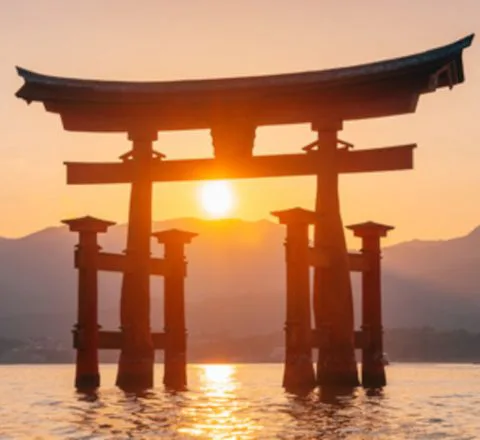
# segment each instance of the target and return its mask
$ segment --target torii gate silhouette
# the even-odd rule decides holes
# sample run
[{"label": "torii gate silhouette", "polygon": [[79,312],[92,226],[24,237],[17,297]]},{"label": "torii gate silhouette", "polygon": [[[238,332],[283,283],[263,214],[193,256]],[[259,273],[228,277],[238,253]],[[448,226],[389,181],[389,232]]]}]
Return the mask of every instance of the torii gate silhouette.
[{"label": "torii gate silhouette", "polygon": [[[364,301],[364,330],[360,338],[364,347],[364,386],[384,385],[385,379],[377,354],[381,346],[381,328],[379,290],[378,237],[385,234],[390,227],[368,223],[351,227],[364,241],[363,251],[370,257],[349,257],[346,247],[338,193],[339,173],[371,172],[412,169],[415,144],[373,149],[351,150],[352,145],[339,140],[338,135],[345,121],[413,113],[421,94],[432,92],[441,87],[451,87],[464,81],[462,53],[473,42],[471,35],[452,44],[410,56],[351,67],[301,73],[241,78],[163,82],[139,82],[99,81],[45,76],[18,67],[18,73],[26,81],[16,95],[28,102],[41,101],[47,111],[60,114],[65,130],[96,132],[126,132],[133,149],[120,157],[121,161],[112,163],[66,163],[68,184],[98,184],[129,183],[131,189],[126,255],[98,253],[95,234],[105,231],[110,223],[87,217],[66,221],[71,229],[81,234],[77,261],[80,293],[87,285],[88,297],[95,303],[95,270],[114,270],[123,272],[121,299],[121,335],[98,332],[95,306],[79,315],[76,344],[82,339],[89,349],[77,344],[80,358],[91,358],[84,372],[77,363],[77,386],[98,386],[98,369],[94,369],[96,350],[107,346],[121,349],[116,385],[123,389],[153,387],[154,348],[163,348],[179,372],[175,380],[166,379],[166,386],[185,387],[185,343],[184,324],[174,321],[164,334],[152,335],[150,330],[149,279],[151,274],[163,274],[177,300],[173,308],[180,322],[183,304],[183,246],[193,235],[179,230],[155,234],[176,256],[157,261],[150,258],[152,186],[153,182],[315,175],[317,179],[317,196],[314,213],[295,211],[276,213],[282,223],[287,223],[287,307],[287,355],[284,386],[355,386],[359,383],[354,355],[355,341],[350,277],[351,261],[369,261],[370,269],[364,271],[364,290],[374,287],[379,291]],[[309,123],[318,138],[297,154],[253,156],[255,129],[261,125]],[[151,148],[160,130],[211,129],[215,157],[211,159],[169,160]],[[311,331],[309,322],[300,322],[310,309],[308,285],[305,276],[311,263],[314,267],[313,303],[315,330]],[[315,224],[314,253],[309,250],[305,234],[309,223]],[[311,360],[311,346],[320,347],[315,379]]]}]

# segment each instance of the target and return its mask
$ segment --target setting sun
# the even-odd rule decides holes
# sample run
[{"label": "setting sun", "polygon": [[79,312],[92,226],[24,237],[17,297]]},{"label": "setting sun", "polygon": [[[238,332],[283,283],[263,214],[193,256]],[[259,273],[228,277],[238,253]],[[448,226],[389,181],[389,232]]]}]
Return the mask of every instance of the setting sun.
[{"label": "setting sun", "polygon": [[213,217],[221,217],[226,215],[232,210],[234,202],[234,196],[230,182],[226,181],[211,181],[205,183],[200,187],[199,192],[200,202],[206,213]]}]

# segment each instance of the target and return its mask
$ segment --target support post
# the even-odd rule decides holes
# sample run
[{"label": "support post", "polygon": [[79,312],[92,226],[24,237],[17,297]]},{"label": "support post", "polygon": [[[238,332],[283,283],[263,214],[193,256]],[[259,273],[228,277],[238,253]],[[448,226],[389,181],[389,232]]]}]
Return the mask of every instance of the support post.
[{"label": "support post", "polygon": [[362,238],[362,247],[361,251],[368,263],[368,269],[362,273],[362,329],[364,344],[362,348],[362,385],[367,388],[376,388],[386,386],[386,380],[383,355],[383,337],[381,291],[381,257],[380,238],[386,236],[389,230],[395,229],[393,227],[372,222],[367,222],[346,227],[353,231],[355,236]]},{"label": "support post", "polygon": [[215,122],[211,128],[211,134],[215,158],[222,160],[235,160],[238,158],[251,158],[253,153],[256,127],[254,123],[242,117],[231,115],[229,123],[225,123],[226,118],[224,113],[222,113],[221,122]]},{"label": "support post", "polygon": [[315,210],[321,221],[315,224],[314,246],[318,250],[322,250],[327,256],[330,262],[329,267],[316,267],[314,273],[314,312],[316,329],[324,333],[322,337],[324,343],[319,349],[317,368],[317,382],[319,386],[352,387],[359,385],[354,349],[354,329],[353,304],[348,255],[341,216],[338,190],[339,156],[337,133],[342,127],[341,121],[325,121],[312,125],[313,130],[318,132],[318,147],[307,152],[318,165],[316,203]]},{"label": "support post", "polygon": [[286,250],[286,275],[287,287],[286,291],[285,360],[283,382],[283,387],[288,391],[296,391],[315,388],[315,376],[312,359],[311,313],[310,300],[309,255],[308,226],[316,222],[315,213],[299,208],[295,208],[290,210],[273,212],[271,214],[279,218],[280,223],[286,225],[287,235],[285,246]]},{"label": "support post", "polygon": [[76,265],[78,269],[78,292],[77,323],[74,328],[74,346],[77,352],[76,357],[75,387],[80,390],[96,389],[100,384],[98,353],[99,343],[98,308],[98,282],[96,262],[96,257],[100,248],[97,241],[97,234],[106,232],[109,226],[116,224],[87,216],[82,218],[65,220],[61,222],[69,226],[70,231],[79,233],[79,242],[76,247],[75,253]]},{"label": "support post", "polygon": [[150,251],[152,204],[152,189],[151,164],[155,160],[152,145],[157,136],[156,132],[143,129],[139,129],[129,132],[129,139],[133,141],[133,146],[131,154],[121,157],[132,165],[132,179],[127,238],[127,246],[125,252],[132,264],[128,272],[124,273],[121,292],[120,319],[124,342],[120,355],[116,385],[125,390],[140,390],[153,387],[154,351],[150,327]]},{"label": "support post", "polygon": [[187,386],[187,376],[186,372],[187,362],[186,354],[187,348],[187,337],[185,313],[185,291],[184,282],[186,274],[185,247],[198,234],[174,229],[152,233],[158,242],[164,244],[164,258],[167,265],[167,272],[164,277],[164,324],[165,338],[164,361],[164,377],[163,381],[166,388],[174,390],[185,390]]}]

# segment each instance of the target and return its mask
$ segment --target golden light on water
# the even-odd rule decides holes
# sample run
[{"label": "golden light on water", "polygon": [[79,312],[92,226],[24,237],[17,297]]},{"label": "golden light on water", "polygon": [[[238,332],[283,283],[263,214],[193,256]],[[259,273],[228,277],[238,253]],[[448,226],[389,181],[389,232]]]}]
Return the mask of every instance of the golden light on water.
[{"label": "golden light on water", "polygon": [[202,438],[223,439],[246,438],[255,438],[254,434],[261,428],[250,418],[244,414],[249,404],[239,396],[239,383],[236,377],[238,368],[234,365],[217,364],[199,365],[200,393],[194,407],[189,407],[184,410],[193,422],[191,426],[180,428],[179,432],[184,435],[195,436]]},{"label": "golden light on water", "polygon": [[222,385],[227,385],[232,382],[232,376],[236,367],[232,366],[233,365],[213,364],[211,365],[204,365],[204,376],[207,382],[212,385],[216,385],[215,388],[221,388]]},{"label": "golden light on water", "polygon": [[209,216],[217,218],[226,216],[232,211],[235,197],[232,188],[231,183],[227,181],[209,181],[202,184],[199,189],[199,197],[202,208]]}]

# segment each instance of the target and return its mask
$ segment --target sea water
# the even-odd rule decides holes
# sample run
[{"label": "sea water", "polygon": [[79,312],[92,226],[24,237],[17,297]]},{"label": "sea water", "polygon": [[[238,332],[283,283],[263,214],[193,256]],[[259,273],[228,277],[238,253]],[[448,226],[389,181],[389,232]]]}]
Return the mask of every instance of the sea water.
[{"label": "sea water", "polygon": [[384,390],[375,392],[358,388],[351,393],[333,394],[316,390],[306,395],[286,394],[281,387],[282,365],[278,364],[200,364],[188,366],[189,391],[179,393],[166,392],[162,386],[163,365],[157,365],[155,371],[157,387],[143,395],[126,394],[114,387],[116,365],[101,365],[102,385],[97,394],[79,394],[73,388],[73,365],[18,365],[0,366],[0,439],[284,439],[480,439],[480,365],[454,364],[393,364],[387,370],[389,384]]}]

